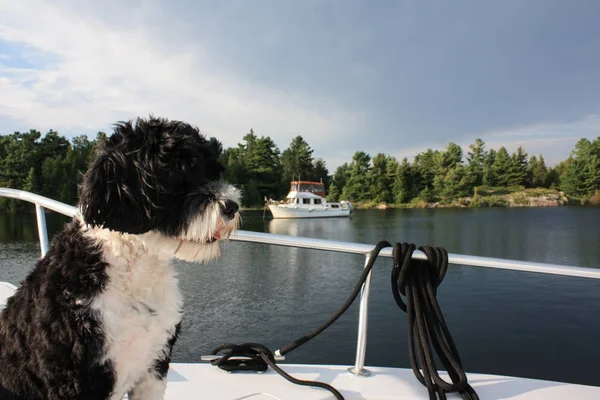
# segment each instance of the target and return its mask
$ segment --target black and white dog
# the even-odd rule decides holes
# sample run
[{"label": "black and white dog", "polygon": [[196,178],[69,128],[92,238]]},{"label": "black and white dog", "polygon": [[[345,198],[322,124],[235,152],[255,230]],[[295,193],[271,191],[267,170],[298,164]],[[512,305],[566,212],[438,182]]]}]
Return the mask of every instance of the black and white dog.
[{"label": "black and white dog", "polygon": [[185,123],[151,117],[117,124],[113,134],[103,144],[83,179],[79,194],[79,215],[54,237],[50,250],[38,263],[0,314],[0,400],[8,400],[90,400],[121,399],[127,392],[131,400],[163,400],[172,348],[177,338],[182,314],[182,300],[171,258],[201,262],[220,256],[219,240],[229,236],[239,223],[238,200],[240,191],[220,180],[224,168],[217,160],[222,147],[215,139],[208,140],[195,128]]}]

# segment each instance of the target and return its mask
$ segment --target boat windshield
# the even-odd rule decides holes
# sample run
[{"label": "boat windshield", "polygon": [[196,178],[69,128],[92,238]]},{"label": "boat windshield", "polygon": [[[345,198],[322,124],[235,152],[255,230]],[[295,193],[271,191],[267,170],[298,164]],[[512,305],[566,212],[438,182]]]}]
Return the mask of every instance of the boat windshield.
[{"label": "boat windshield", "polygon": [[324,184],[317,182],[292,182],[290,191],[308,192],[313,193],[320,196],[325,197],[325,193]]}]

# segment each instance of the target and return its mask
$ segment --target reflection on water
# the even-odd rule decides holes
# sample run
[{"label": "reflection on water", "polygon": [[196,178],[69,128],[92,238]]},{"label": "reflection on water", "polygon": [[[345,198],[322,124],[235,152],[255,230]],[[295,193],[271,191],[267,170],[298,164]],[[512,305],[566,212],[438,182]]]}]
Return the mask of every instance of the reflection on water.
[{"label": "reflection on water", "polygon": [[37,240],[37,232],[35,215],[0,215],[0,243],[19,241],[27,241],[29,242]]},{"label": "reflection on water", "polygon": [[352,223],[350,218],[315,218],[311,219],[272,219],[268,221],[268,232],[275,234],[315,238],[331,238],[338,237],[340,233],[351,228]]},{"label": "reflection on water", "polygon": [[[492,373],[600,385],[596,367],[600,349],[595,343],[600,332],[600,319],[591,317],[600,314],[600,282],[588,279],[558,277],[467,267],[451,266],[439,290],[438,297],[466,369],[471,372]],[[174,354],[174,361],[194,362],[222,343],[260,342],[276,349],[320,325],[344,302],[362,271],[364,259],[356,255],[237,242],[225,243],[222,258],[204,265],[177,262],[180,283],[185,299],[183,332]],[[263,220],[261,212],[244,212],[243,229],[287,235],[374,244],[383,239],[445,246],[450,252],[594,267],[600,267],[600,210],[584,208],[548,209],[416,210],[383,210],[355,211],[351,217],[297,220]],[[390,292],[390,259],[376,262],[371,288],[367,364],[409,367],[406,341],[406,317],[396,307]],[[40,256],[34,215],[0,216],[0,279],[19,284]],[[358,308],[356,304],[324,334],[289,355],[289,362],[352,363],[355,352]],[[48,225],[51,234],[61,228],[67,218],[48,213]]]}]

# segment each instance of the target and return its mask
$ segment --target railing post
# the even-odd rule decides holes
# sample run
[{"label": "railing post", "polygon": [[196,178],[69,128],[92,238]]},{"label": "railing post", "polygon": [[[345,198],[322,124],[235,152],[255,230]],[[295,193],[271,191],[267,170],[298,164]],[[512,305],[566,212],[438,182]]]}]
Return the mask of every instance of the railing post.
[{"label": "railing post", "polygon": [[48,236],[47,229],[45,213],[45,208],[36,203],[35,205],[36,209],[37,225],[41,251],[41,257],[44,257],[48,250],[49,246]]},{"label": "railing post", "polygon": [[[361,290],[361,298],[360,302],[357,346],[356,353],[355,366],[346,370],[353,375],[366,377],[370,376],[370,372],[364,368],[365,362],[367,339],[368,302],[370,287],[372,273],[370,271]],[[365,264],[365,268],[368,264],[371,257],[371,253],[366,255]]]}]

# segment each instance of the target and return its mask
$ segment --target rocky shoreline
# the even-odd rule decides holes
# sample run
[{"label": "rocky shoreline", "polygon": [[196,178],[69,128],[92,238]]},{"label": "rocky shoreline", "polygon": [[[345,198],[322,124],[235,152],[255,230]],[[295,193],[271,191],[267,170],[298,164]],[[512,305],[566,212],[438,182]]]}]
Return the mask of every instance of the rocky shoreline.
[{"label": "rocky shoreline", "polygon": [[518,193],[496,196],[477,196],[461,198],[446,204],[439,202],[425,204],[425,208],[475,208],[498,207],[514,208],[517,207],[557,207],[564,206],[569,204],[569,200],[563,192],[559,192],[554,194],[547,194],[536,196],[530,196],[524,193]]},{"label": "rocky shoreline", "polygon": [[364,203],[354,204],[357,209],[370,209],[375,208],[379,209],[398,208],[476,208],[499,207],[511,208],[522,207],[559,207],[571,204],[580,204],[580,202],[569,199],[564,192],[546,190],[542,192],[525,191],[503,194],[498,194],[478,195],[460,198],[448,201],[438,201],[434,202],[416,201],[406,204],[388,204],[382,203],[378,204],[368,203]]}]

